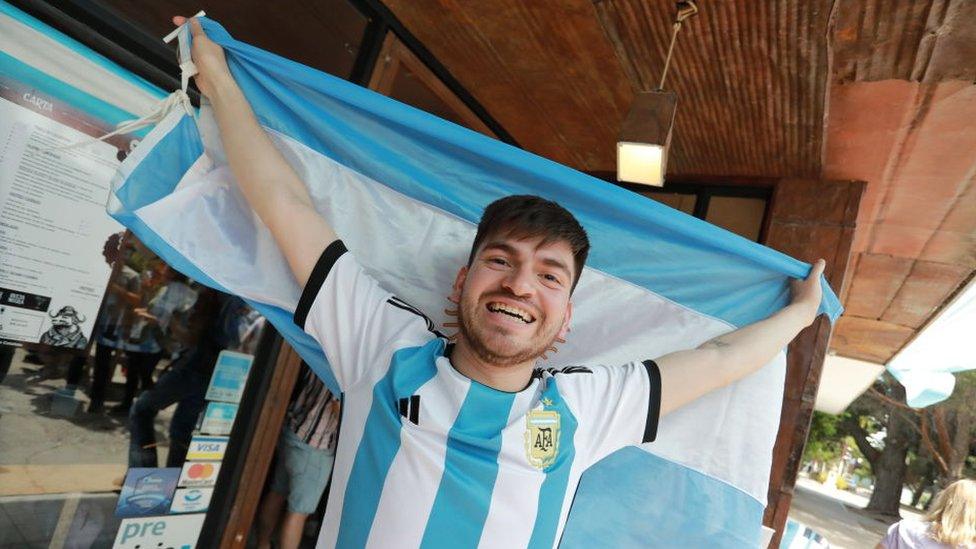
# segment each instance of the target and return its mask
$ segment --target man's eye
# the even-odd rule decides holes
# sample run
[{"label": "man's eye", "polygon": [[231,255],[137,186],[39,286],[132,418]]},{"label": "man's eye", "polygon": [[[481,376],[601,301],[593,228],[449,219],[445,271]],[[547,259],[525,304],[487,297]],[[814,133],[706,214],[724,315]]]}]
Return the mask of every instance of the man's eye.
[{"label": "man's eye", "polygon": [[505,266],[509,265],[508,264],[508,263],[505,259],[499,258],[489,258],[487,262]]},{"label": "man's eye", "polygon": [[547,281],[555,283],[560,283],[560,281],[558,277],[554,275],[550,274],[543,274],[542,277]]}]

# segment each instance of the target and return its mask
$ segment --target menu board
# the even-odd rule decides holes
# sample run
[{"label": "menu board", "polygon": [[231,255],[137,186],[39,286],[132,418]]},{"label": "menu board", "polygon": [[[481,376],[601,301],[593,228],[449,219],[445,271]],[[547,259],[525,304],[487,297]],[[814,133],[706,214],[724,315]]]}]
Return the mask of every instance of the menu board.
[{"label": "menu board", "polygon": [[[91,139],[111,130],[111,126],[39,89],[20,82],[0,72],[0,342],[27,342],[82,350],[88,345],[111,270],[101,252],[109,236],[125,229],[104,212],[111,181],[117,167],[134,140],[115,138],[111,144]],[[64,146],[81,142],[85,145],[68,148]]]}]

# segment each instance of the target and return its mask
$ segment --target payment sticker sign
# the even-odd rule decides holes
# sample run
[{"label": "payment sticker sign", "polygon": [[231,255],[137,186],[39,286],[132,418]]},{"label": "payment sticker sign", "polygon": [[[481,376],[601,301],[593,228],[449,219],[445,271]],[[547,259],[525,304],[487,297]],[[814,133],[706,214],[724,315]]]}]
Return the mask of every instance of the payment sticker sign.
[{"label": "payment sticker sign", "polygon": [[254,357],[251,355],[224,350],[219,354],[206,396],[206,400],[236,403],[240,402],[249,371]]},{"label": "payment sticker sign", "polygon": [[210,402],[207,407],[200,430],[203,433],[214,435],[226,435],[230,434],[238,408],[237,404],[218,402]]},{"label": "payment sticker sign", "polygon": [[186,460],[222,460],[228,443],[228,437],[194,436],[191,440]]},{"label": "payment sticker sign", "polygon": [[157,548],[194,549],[201,530],[206,514],[199,514],[162,516],[143,518],[125,518],[121,523],[113,545],[113,549],[138,549]]},{"label": "payment sticker sign", "polygon": [[180,468],[130,468],[127,472],[116,507],[116,516],[121,518],[143,516],[168,513],[180,474]]},{"label": "payment sticker sign", "polygon": [[170,511],[172,513],[188,513],[205,512],[209,505],[213,492],[213,488],[178,488],[175,493]]},{"label": "payment sticker sign", "polygon": [[178,487],[182,488],[187,487],[212,487],[215,485],[220,468],[220,462],[185,462],[179,478]]}]

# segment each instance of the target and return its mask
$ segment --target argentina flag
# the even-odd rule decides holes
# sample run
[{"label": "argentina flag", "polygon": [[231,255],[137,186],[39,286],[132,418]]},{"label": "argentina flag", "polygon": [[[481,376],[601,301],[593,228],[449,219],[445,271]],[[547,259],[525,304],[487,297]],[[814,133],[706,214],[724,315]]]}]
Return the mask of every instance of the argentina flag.
[{"label": "argentina flag", "polygon": [[[808,265],[628,191],[443,120],[347,82],[234,40],[219,24],[202,19],[207,35],[224,48],[230,69],[267,133],[306,185],[316,206],[371,277],[440,324],[448,320],[444,312],[457,269],[465,263],[483,207],[502,196],[531,193],[556,201],[572,212],[588,232],[593,249],[574,295],[572,331],[561,349],[540,365],[547,367],[594,363],[619,364],[695,347],[710,338],[765,318],[789,303],[789,278],[804,278]],[[662,418],[655,443],[623,449],[595,465],[583,476],[561,543],[565,547],[757,546],[782,399],[786,356],[782,353],[762,370]],[[175,268],[203,284],[241,296],[263,314],[335,393],[340,389],[319,345],[291,320],[302,291],[273,239],[238,191],[223,153],[212,112],[205,104],[197,115],[173,109],[124,161],[113,183],[108,212]],[[825,291],[820,311],[835,320],[842,308],[823,280]]]}]

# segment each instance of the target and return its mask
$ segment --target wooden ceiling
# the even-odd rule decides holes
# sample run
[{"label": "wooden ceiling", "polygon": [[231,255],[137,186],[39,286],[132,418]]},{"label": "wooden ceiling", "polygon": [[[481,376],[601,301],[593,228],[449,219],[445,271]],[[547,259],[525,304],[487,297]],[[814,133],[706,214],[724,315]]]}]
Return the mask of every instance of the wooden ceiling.
[{"label": "wooden ceiling", "polygon": [[[835,330],[832,349],[842,355],[883,363],[902,348],[976,269],[976,85],[976,2],[961,0],[896,0],[747,2],[737,1],[700,2],[702,11],[681,31],[666,87],[679,93],[679,101],[669,175],[804,177],[867,181],[854,249],[852,282],[844,296],[847,312]],[[491,2],[387,0],[391,9],[509,131],[525,148],[584,170],[614,170],[614,138],[633,92],[657,85],[669,41],[674,2],[659,0],[562,0],[543,3],[509,0]]]},{"label": "wooden ceiling", "polygon": [[847,311],[835,331],[832,348],[840,354],[884,364],[917,333],[976,270],[976,85],[976,2],[928,0],[894,2],[873,0],[858,2],[860,10],[838,10],[832,23],[832,66],[823,173],[829,179],[861,179],[868,183],[861,205],[854,245],[853,277],[845,303]]},{"label": "wooden ceiling", "polygon": [[[517,0],[419,2],[415,0],[389,0],[385,2],[396,15],[526,149],[583,170],[615,170],[615,139],[634,92],[656,88],[669,42],[675,3],[668,1],[624,0],[552,0],[545,2]],[[669,167],[671,174],[793,176],[816,176],[820,171],[824,112],[828,1],[795,1],[783,2],[711,2],[681,30],[665,87],[678,93],[679,103]]]},{"label": "wooden ceiling", "polygon": [[[976,19],[976,3],[971,0],[808,0],[698,0],[702,12],[681,30],[665,88],[678,92],[679,103],[669,167],[669,176],[799,177],[867,181],[855,239],[852,278],[844,297],[848,311],[836,327],[832,348],[841,355],[884,363],[913,336],[976,269]],[[609,171],[615,168],[615,138],[635,91],[656,87],[670,36],[674,5],[671,0],[385,0],[384,4],[525,149],[584,171]],[[238,38],[314,66],[325,64],[317,44],[338,32],[324,0],[312,5],[292,0],[277,2],[271,11],[255,0],[245,0],[225,9],[219,4],[208,10]],[[106,2],[157,36],[168,31],[168,14],[194,12],[198,5],[188,0],[164,0],[140,6],[119,0]]]}]

